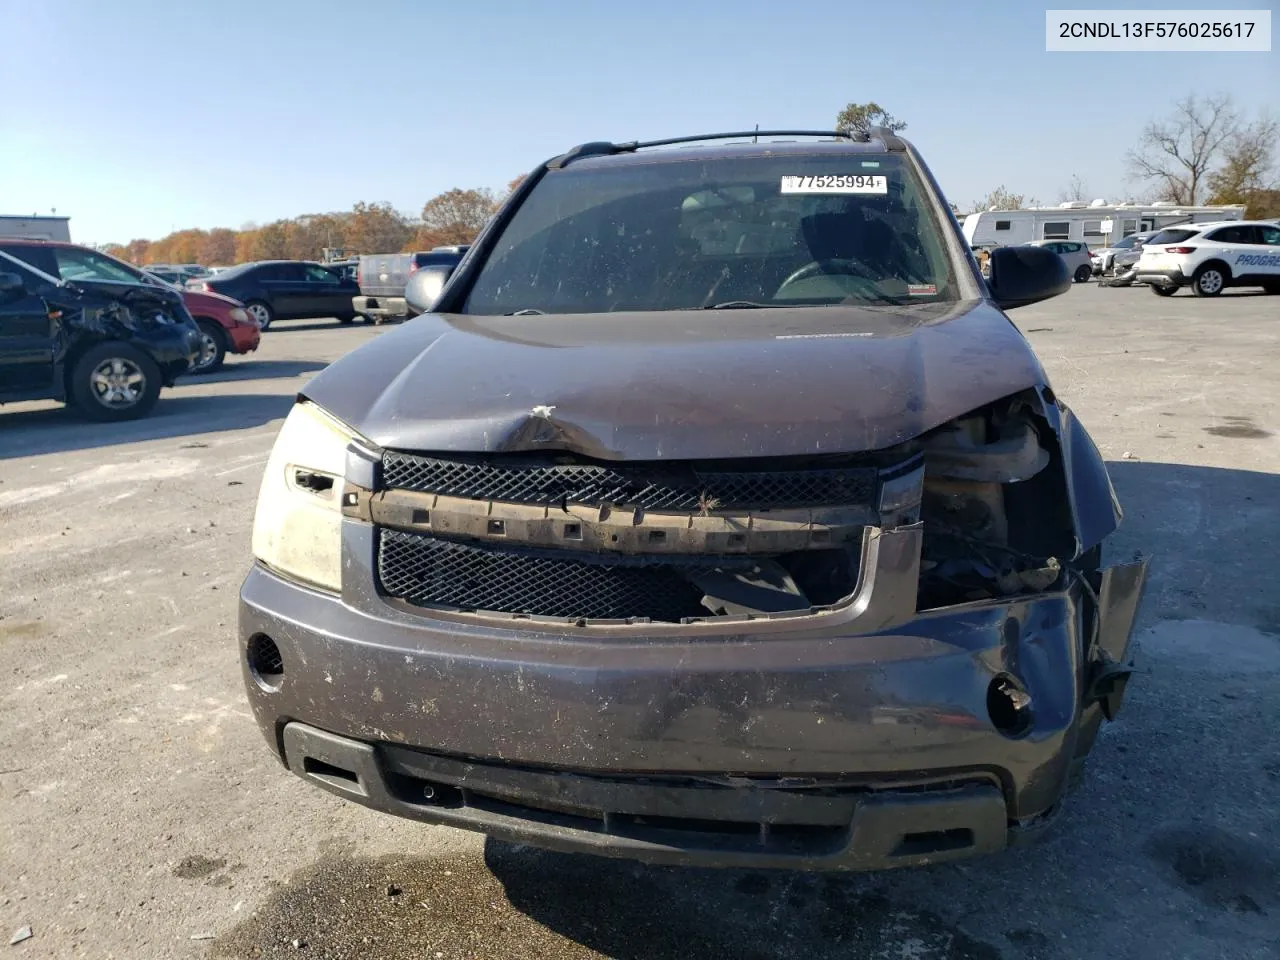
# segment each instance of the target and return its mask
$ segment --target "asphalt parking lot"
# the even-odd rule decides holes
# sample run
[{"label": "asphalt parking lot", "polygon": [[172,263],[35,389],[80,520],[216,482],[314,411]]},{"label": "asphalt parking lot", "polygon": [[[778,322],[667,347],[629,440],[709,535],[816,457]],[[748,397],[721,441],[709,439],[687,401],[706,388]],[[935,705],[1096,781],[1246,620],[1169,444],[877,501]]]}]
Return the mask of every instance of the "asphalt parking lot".
[{"label": "asphalt parking lot", "polygon": [[533,851],[377,815],[313,789],[283,771],[267,752],[243,698],[234,632],[237,589],[249,563],[249,534],[259,475],[292,394],[326,363],[383,331],[328,323],[278,323],[257,354],[166,392],[151,419],[111,427],[76,420],[51,403],[0,408],[0,935],[32,928],[5,956],[152,958],[184,957],[667,958],[1276,958],[1280,950],[1280,596],[1275,587],[1280,521],[1280,299],[1237,290],[1212,300],[1087,285],[1013,315],[1039,352],[1057,391],[1086,423],[1106,457],[1127,518],[1111,549],[1154,558],[1138,628],[1138,673],[1119,721],[1104,730],[1087,775],[1053,835],[1039,846],[958,865],[865,876],[683,871]]}]

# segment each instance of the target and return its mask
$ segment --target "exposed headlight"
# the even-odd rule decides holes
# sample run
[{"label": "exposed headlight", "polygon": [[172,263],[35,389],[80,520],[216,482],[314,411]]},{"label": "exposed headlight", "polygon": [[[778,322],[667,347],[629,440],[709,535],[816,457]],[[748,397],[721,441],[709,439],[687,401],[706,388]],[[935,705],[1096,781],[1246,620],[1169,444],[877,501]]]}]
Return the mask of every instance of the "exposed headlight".
[{"label": "exposed headlight", "polygon": [[347,448],[354,434],[314,404],[306,401],[296,404],[283,424],[269,458],[258,498],[252,538],[252,552],[259,561],[284,576],[335,592],[341,589],[341,508]]},{"label": "exposed headlight", "polygon": [[249,318],[247,312],[242,308],[236,307],[229,310],[229,315],[232,320],[239,322],[249,322]]}]

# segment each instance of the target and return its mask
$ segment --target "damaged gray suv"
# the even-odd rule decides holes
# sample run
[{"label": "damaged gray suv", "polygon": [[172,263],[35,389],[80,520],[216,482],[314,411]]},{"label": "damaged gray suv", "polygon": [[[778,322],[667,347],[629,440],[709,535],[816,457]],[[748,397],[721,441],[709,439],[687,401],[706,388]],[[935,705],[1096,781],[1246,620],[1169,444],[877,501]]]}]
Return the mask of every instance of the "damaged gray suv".
[{"label": "damaged gray suv", "polygon": [[1057,254],[1030,246],[995,249],[984,280],[934,179],[912,145],[883,130],[867,138],[785,131],[652,142],[584,144],[532,171],[452,272],[424,268],[408,295],[422,315],[335,362],[308,384],[284,424],[265,472],[253,534],[254,565],[241,590],[239,645],[249,699],[270,747],[290,770],[314,785],[378,810],[551,848],[682,864],[873,870],[993,852],[1035,836],[1055,818],[1105,719],[1115,716],[1129,675],[1128,646],[1146,561],[1105,566],[1101,547],[1122,517],[1103,460],[1004,311],[1065,292],[1071,280]]}]

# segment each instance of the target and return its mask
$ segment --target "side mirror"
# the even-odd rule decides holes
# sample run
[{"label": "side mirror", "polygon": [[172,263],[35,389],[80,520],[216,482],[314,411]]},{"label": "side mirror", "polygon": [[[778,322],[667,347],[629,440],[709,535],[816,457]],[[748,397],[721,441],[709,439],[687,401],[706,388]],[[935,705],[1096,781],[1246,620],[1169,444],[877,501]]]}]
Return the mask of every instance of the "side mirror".
[{"label": "side mirror", "polygon": [[1064,258],[1046,248],[1031,246],[1009,246],[995,249],[990,253],[988,287],[994,300],[1003,311],[1045,300],[1066,292],[1071,286],[1071,277]]},{"label": "side mirror", "polygon": [[453,271],[453,265],[433,264],[421,268],[414,272],[406,284],[405,297],[413,316],[430,312]]},{"label": "side mirror", "polygon": [[25,283],[20,275],[12,272],[0,272],[0,296],[11,296],[25,292]]}]

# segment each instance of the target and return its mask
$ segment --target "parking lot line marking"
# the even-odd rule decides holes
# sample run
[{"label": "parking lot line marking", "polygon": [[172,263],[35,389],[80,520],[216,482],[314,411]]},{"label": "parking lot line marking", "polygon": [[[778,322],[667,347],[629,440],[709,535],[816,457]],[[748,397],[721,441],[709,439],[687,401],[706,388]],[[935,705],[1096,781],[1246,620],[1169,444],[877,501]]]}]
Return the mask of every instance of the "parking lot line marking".
[{"label": "parking lot line marking", "polygon": [[227,469],[214,474],[215,477],[222,477],[241,470],[267,463],[268,456],[262,456],[248,462]]}]

